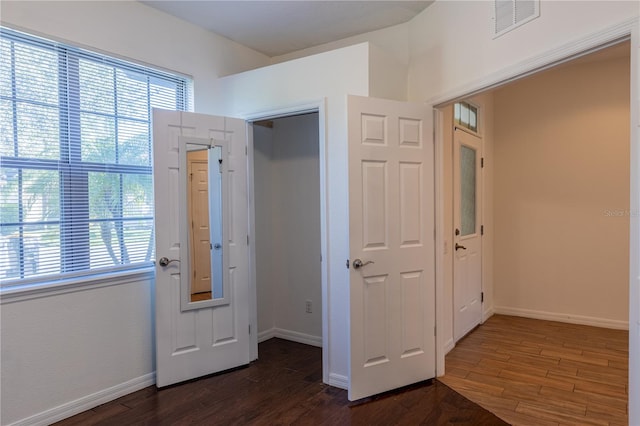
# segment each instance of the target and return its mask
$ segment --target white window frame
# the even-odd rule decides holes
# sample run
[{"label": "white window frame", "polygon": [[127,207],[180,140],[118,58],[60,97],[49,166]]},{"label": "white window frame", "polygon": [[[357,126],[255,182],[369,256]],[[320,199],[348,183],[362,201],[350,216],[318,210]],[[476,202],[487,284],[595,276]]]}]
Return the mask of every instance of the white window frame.
[{"label": "white window frame", "polygon": [[[21,177],[22,170],[50,170],[60,173],[59,187],[87,187],[90,172],[112,173],[120,177],[137,174],[152,176],[151,160],[149,165],[137,165],[98,163],[82,161],[80,152],[82,144],[81,136],[73,137],[73,132],[79,132],[79,119],[73,124],[73,116],[80,114],[79,106],[69,106],[71,99],[79,99],[79,82],[70,81],[76,76],[79,59],[95,61],[113,68],[144,74],[148,77],[176,83],[176,110],[191,110],[192,82],[189,77],[152,68],[134,63],[12,30],[0,26],[0,38],[43,48],[57,54],[60,73],[58,84],[60,88],[57,109],[60,119],[60,155],[56,160],[36,159],[14,156],[0,156],[0,167],[18,169]],[[60,195],[60,212],[57,220],[47,221],[46,225],[60,227],[60,274],[55,274],[28,276],[25,269],[24,239],[21,231],[19,238],[20,246],[18,267],[19,277],[0,277],[0,292],[2,303],[34,297],[50,292],[55,293],[74,291],[83,286],[100,287],[111,283],[128,281],[127,277],[140,279],[153,278],[153,250],[149,251],[144,261],[125,263],[120,252],[122,263],[114,266],[92,268],[89,262],[89,224],[98,221],[111,220],[116,228],[128,221],[144,221],[150,223],[151,233],[149,247],[153,249],[153,214],[142,217],[126,217],[121,210],[119,215],[109,219],[90,218],[87,211],[89,190],[83,198],[74,191]],[[18,102],[26,102],[17,99],[15,89],[11,96],[1,96],[5,102],[10,101],[15,128]],[[149,110],[147,119],[139,121],[149,126],[149,158],[151,158],[151,104],[149,94],[146,99]],[[26,222],[20,214],[16,223],[5,222],[3,226],[23,229],[25,225],[32,226],[34,222]],[[65,230],[68,226],[85,227],[85,231],[73,232]],[[15,83],[12,48],[10,79]],[[86,245],[74,254],[73,249],[84,242]],[[84,206],[83,212],[74,211],[74,206]],[[117,121],[119,117],[116,110],[110,117]],[[18,143],[14,132],[14,147]],[[76,66],[75,74],[70,68]]]}]

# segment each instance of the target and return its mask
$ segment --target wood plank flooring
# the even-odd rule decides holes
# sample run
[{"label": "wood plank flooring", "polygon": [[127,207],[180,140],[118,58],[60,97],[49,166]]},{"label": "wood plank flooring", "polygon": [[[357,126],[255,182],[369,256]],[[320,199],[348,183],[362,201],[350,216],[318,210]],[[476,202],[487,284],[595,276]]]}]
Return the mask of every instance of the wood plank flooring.
[{"label": "wood plank flooring", "polygon": [[348,402],[346,391],[322,384],[321,349],[279,339],[272,339],[259,345],[259,359],[248,367],[168,388],[159,391],[152,386],[57,423],[64,426],[79,425],[290,425],[450,425],[506,425],[503,421],[436,380],[382,395],[355,404]]},{"label": "wood plank flooring", "polygon": [[628,425],[628,332],[624,331],[507,316],[495,315],[459,342],[445,358],[445,375],[439,380],[512,425],[610,425]]}]

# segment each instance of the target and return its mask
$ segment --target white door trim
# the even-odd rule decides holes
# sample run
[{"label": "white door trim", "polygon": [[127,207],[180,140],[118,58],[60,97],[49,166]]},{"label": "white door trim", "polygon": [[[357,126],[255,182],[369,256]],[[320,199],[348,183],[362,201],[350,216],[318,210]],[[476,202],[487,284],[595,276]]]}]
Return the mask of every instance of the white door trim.
[{"label": "white door trim", "polygon": [[[631,95],[630,182],[630,211],[640,212],[640,81],[640,19],[636,17],[624,21],[518,63],[492,74],[449,91],[444,92],[425,102],[434,108],[436,131],[434,137],[436,145],[436,211],[439,216],[437,223],[436,241],[437,279],[436,286],[438,305],[444,302],[444,285],[442,268],[444,264],[444,225],[443,218],[444,206],[442,133],[443,129],[443,114],[438,108],[459,99],[470,97],[476,94],[511,82],[619,42],[631,38]],[[640,220],[630,220],[630,307],[629,360],[640,360]],[[443,342],[444,326],[447,321],[441,309],[437,311],[437,375],[443,375],[445,355],[453,346]],[[640,396],[640,362],[634,362],[629,364],[629,400],[637,400]],[[640,406],[629,404],[629,424],[640,423]]]},{"label": "white door trim", "polygon": [[285,117],[312,112],[318,112],[319,141],[320,201],[321,215],[320,213],[321,229],[320,239],[322,263],[321,261],[322,339],[323,382],[329,384],[329,328],[328,324],[329,314],[328,298],[329,278],[328,246],[327,203],[327,169],[326,152],[327,148],[326,133],[326,113],[325,98],[314,101],[275,108],[271,110],[256,112],[247,114],[243,117],[248,123],[247,139],[248,171],[250,251],[250,281],[249,285],[250,301],[250,323],[252,332],[250,338],[250,360],[255,360],[258,356],[257,293],[255,262],[256,255],[253,237],[255,230],[255,196],[253,184],[254,174],[253,139],[252,122]]}]

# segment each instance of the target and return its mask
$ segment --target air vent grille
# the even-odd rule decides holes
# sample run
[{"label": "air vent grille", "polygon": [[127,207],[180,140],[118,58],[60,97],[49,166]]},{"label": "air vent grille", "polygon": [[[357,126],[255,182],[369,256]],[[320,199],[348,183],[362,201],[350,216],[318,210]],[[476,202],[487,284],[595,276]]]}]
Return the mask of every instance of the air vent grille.
[{"label": "air vent grille", "polygon": [[494,38],[506,33],[536,18],[540,15],[540,4],[539,0],[494,0],[493,17],[493,26]]}]

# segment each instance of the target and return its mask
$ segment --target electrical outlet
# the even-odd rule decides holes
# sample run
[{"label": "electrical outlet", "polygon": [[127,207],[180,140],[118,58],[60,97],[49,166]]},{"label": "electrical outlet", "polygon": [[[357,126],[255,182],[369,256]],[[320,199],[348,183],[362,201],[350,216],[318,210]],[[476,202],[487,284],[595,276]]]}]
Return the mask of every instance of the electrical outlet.
[{"label": "electrical outlet", "polygon": [[312,302],[309,300],[308,299],[305,303],[306,314],[307,313],[312,313]]}]

